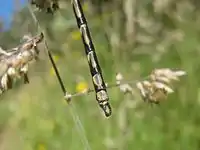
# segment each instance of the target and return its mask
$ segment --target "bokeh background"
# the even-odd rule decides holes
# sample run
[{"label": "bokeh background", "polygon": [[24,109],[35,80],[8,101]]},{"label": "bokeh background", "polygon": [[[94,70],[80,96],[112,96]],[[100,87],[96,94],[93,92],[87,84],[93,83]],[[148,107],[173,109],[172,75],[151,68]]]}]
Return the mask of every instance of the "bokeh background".
[{"label": "bokeh background", "polygon": [[[0,150],[81,150],[86,148],[82,142],[83,134],[86,136],[92,149],[97,150],[107,149],[108,150],[158,150],[200,150],[200,91],[199,87],[200,83],[199,77],[200,71],[200,26],[199,28],[200,20],[199,14],[200,0],[102,0],[83,0],[83,7],[91,32],[105,80],[109,83],[115,83],[115,76],[117,72],[121,72],[126,79],[137,81],[148,75],[154,68],[179,68],[186,71],[187,75],[176,87],[175,93],[169,96],[167,101],[165,101],[158,107],[151,107],[143,102],[140,97],[139,92],[134,87],[134,95],[125,95],[120,92],[118,88],[109,89],[110,102],[113,108],[113,115],[109,118],[105,118],[97,104],[94,93],[86,96],[78,97],[73,99],[74,112],[78,115],[85,130],[85,133],[79,134],[72,116],[70,106],[66,104],[56,78],[43,47],[40,48],[41,53],[39,61],[31,64],[29,73],[30,79],[30,84],[24,86],[21,81],[17,82],[13,90],[8,91],[5,95],[1,96],[0,109]],[[60,0],[60,9],[54,16],[36,11],[34,11],[42,27],[45,31],[46,36],[50,49],[53,54],[62,77],[69,92],[79,92],[88,87],[93,88],[83,45],[73,12],[70,0]],[[8,27],[7,22],[1,21],[0,45],[3,49],[7,49],[17,46],[24,34],[30,33],[34,35],[38,33],[37,29],[25,4],[20,4],[19,1],[15,1],[11,22]]]}]

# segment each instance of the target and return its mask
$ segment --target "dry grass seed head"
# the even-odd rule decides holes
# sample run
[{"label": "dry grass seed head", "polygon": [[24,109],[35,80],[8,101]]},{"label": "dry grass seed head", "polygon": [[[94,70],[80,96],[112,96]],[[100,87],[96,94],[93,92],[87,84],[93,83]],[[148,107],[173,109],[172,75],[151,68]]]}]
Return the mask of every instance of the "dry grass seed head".
[{"label": "dry grass seed head", "polygon": [[133,89],[130,85],[130,84],[125,83],[123,84],[122,82],[124,79],[123,75],[121,73],[117,73],[116,76],[116,84],[120,86],[119,87],[120,91],[124,93],[124,94],[129,93],[133,94]]},{"label": "dry grass seed head", "polygon": [[157,83],[153,83],[148,81],[140,81],[142,82],[138,82],[136,85],[140,92],[141,96],[145,101],[152,102],[158,102],[162,100],[160,99],[165,99],[167,97],[168,91],[167,93],[168,87],[166,91],[165,86]]},{"label": "dry grass seed head", "polygon": [[181,70],[175,71],[172,70],[168,68],[164,68],[160,69],[157,69],[153,70],[151,74],[150,75],[150,79],[154,81],[165,82],[163,83],[169,84],[173,81],[179,81],[179,77],[185,75],[186,73],[186,72]]},{"label": "dry grass seed head", "polygon": [[164,68],[160,69],[154,69],[150,75],[150,79],[148,82],[147,80],[143,81],[137,83],[136,86],[139,90],[143,99],[146,99],[151,102],[158,102],[162,100],[167,98],[168,94],[170,94],[174,92],[170,84],[173,81],[179,81],[179,77],[185,75],[186,73],[186,72],[181,70],[175,71],[172,70],[168,68]]}]

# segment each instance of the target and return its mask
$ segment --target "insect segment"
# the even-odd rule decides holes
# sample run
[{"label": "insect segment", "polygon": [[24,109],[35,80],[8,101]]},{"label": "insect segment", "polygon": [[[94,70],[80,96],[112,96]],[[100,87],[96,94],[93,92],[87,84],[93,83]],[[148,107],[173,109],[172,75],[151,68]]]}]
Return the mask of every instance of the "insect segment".
[{"label": "insect segment", "polygon": [[92,75],[92,79],[96,94],[96,99],[99,105],[103,110],[106,117],[108,117],[111,115],[112,111],[111,107],[109,103],[109,99],[105,84],[101,71],[100,65],[99,65],[97,56],[95,52],[95,50],[90,33],[87,23],[86,19],[83,12],[80,1],[78,0],[72,0],[73,9],[76,19],[78,27],[80,30],[82,36],[82,40],[85,48],[85,52],[87,56],[89,66],[91,75]]}]

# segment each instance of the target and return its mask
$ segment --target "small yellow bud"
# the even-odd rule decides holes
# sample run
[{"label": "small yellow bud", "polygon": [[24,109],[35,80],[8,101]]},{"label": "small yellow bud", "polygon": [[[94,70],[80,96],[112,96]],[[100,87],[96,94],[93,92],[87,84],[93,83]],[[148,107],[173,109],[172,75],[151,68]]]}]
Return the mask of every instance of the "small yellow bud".
[{"label": "small yellow bud", "polygon": [[76,87],[76,91],[79,92],[85,92],[88,88],[88,84],[86,82],[82,81],[83,82],[79,82]]},{"label": "small yellow bud", "polygon": [[46,148],[44,144],[42,143],[38,145],[38,150],[46,150]]}]

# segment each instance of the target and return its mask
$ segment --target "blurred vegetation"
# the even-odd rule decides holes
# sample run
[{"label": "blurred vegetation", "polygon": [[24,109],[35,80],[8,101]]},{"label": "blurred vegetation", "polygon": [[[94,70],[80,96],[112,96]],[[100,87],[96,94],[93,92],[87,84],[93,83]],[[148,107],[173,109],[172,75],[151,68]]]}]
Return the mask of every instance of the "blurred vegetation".
[{"label": "blurred vegetation", "polygon": [[[108,90],[113,110],[113,116],[106,120],[96,102],[94,94],[86,96],[74,98],[73,103],[84,127],[89,143],[94,150],[130,150],[134,149],[141,150],[189,150],[187,149],[196,150],[200,149],[200,113],[198,112],[200,108],[200,82],[199,78],[200,70],[200,62],[198,57],[200,53],[200,30],[199,26],[200,22],[199,11],[200,4],[198,0],[156,0],[152,1],[148,0],[85,0],[83,6],[86,15],[106,83],[115,82],[115,76],[116,72],[120,72],[128,79],[137,80],[149,74],[152,69],[168,67],[171,68],[179,68],[185,70],[188,74],[178,87],[175,93],[170,96],[168,100],[162,103],[160,107],[151,107],[142,101],[137,90],[134,96],[121,94],[118,88]],[[1,97],[0,112],[0,126],[1,124],[0,146],[0,150],[83,150],[84,146],[76,129],[68,106],[63,100],[63,96],[46,54],[42,46],[40,60],[30,67],[30,85],[25,85],[18,83],[15,88]],[[78,28],[77,27],[70,1],[60,0],[60,10],[53,16],[38,12],[36,14],[45,32],[50,49],[56,58],[57,65],[63,78],[68,91],[73,92],[78,91],[87,86],[92,87],[88,65],[85,56],[84,49]],[[17,45],[24,34],[29,33],[36,34],[37,30],[31,17],[26,7],[15,12],[12,23],[11,28],[4,32],[1,28],[0,44],[4,49],[13,47]]]}]

